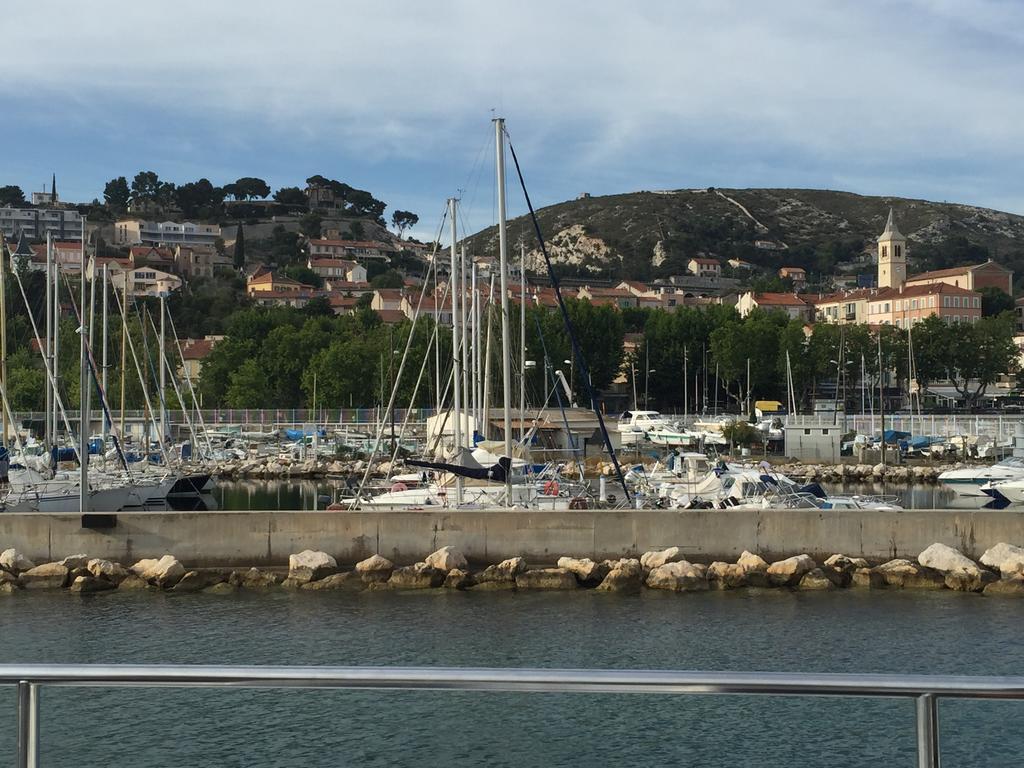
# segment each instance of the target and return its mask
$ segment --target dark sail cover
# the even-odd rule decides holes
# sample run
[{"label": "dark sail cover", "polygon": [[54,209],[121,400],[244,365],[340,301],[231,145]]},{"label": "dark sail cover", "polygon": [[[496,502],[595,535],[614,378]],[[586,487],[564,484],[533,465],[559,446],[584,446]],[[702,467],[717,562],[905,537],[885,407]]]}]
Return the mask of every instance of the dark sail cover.
[{"label": "dark sail cover", "polygon": [[432,469],[451,473],[458,476],[495,482],[505,482],[509,475],[511,466],[511,459],[507,457],[501,457],[498,462],[490,467],[484,467],[469,456],[462,456],[462,463],[435,462],[410,459],[405,460],[406,465]]}]

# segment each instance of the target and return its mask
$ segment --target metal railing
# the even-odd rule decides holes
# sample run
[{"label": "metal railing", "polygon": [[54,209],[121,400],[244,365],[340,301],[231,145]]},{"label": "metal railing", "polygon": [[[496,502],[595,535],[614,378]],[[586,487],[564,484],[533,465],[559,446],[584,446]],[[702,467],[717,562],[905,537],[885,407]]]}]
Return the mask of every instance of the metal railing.
[{"label": "metal railing", "polygon": [[0,685],[14,685],[17,689],[17,767],[37,768],[39,756],[39,688],[43,686],[114,687],[182,687],[449,690],[507,692],[560,693],[724,694],[893,698],[915,699],[918,768],[939,768],[940,748],[938,729],[938,702],[940,698],[1024,700],[1024,677],[995,677],[725,672],[397,667],[286,667],[131,665],[32,665],[0,664]]}]

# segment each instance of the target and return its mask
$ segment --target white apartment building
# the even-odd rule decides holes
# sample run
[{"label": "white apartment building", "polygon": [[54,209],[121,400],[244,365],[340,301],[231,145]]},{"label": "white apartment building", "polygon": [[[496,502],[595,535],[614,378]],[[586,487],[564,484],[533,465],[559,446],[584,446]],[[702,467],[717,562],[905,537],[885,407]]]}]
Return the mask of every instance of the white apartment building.
[{"label": "white apartment building", "polygon": [[114,273],[109,276],[111,286],[118,290],[124,290],[124,281],[128,280],[128,293],[132,296],[142,296],[157,297],[162,293],[169,293],[178,289],[182,286],[182,279],[175,275],[148,267],[139,267]]},{"label": "white apartment building", "polygon": [[197,224],[189,222],[154,222],[137,219],[125,219],[115,223],[114,243],[120,246],[143,245],[206,245],[213,246],[217,238],[221,237],[221,229],[218,225]]},{"label": "white apartment building", "polygon": [[0,229],[8,239],[15,240],[23,233],[29,240],[45,240],[47,233],[51,233],[56,241],[81,240],[82,218],[77,211],[66,209],[26,208],[0,207]]}]

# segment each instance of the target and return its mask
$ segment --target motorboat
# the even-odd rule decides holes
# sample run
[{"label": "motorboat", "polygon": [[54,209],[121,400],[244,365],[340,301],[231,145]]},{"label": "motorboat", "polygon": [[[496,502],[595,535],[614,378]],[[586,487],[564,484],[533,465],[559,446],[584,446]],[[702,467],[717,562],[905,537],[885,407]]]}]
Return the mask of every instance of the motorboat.
[{"label": "motorboat", "polygon": [[982,486],[989,484],[993,485],[1005,482],[1024,479],[1024,460],[1014,457],[1010,457],[994,464],[986,466],[972,466],[945,471],[938,476],[938,481],[951,489],[959,495],[972,496],[992,495],[982,490]]},{"label": "motorboat", "polygon": [[618,430],[622,445],[636,445],[644,440],[648,434],[653,431],[672,429],[673,427],[670,421],[657,411],[647,410],[634,410],[624,412],[618,419]]},{"label": "motorboat", "polygon": [[1004,500],[1014,504],[1020,504],[1024,503],[1024,477],[1017,479],[986,483],[980,487],[981,492],[986,495],[998,500]]}]

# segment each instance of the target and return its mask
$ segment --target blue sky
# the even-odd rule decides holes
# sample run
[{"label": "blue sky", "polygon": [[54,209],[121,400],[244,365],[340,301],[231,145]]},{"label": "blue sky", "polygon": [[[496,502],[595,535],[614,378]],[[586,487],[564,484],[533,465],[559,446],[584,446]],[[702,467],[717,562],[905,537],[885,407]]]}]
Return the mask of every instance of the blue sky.
[{"label": "blue sky", "polygon": [[[219,185],[252,174],[279,188],[320,173],[369,190],[395,208],[420,214],[419,236],[431,237],[447,197],[462,190],[469,230],[494,221],[492,109],[505,116],[537,205],[551,204],[585,191],[601,194],[647,189],[722,186],[814,187],[970,203],[1024,214],[1021,162],[1024,157],[1024,3],[992,0],[887,0],[754,3],[740,0],[616,2],[520,0],[516,3],[391,1],[376,4],[319,1],[218,3],[178,0],[172,4],[93,1],[89,3],[21,4],[5,10],[5,63],[0,85],[4,108],[0,183],[39,190],[55,171],[63,198],[83,201],[100,196],[106,179],[146,169],[178,184],[204,176]],[[510,213],[523,211],[520,195],[510,195]]]}]

